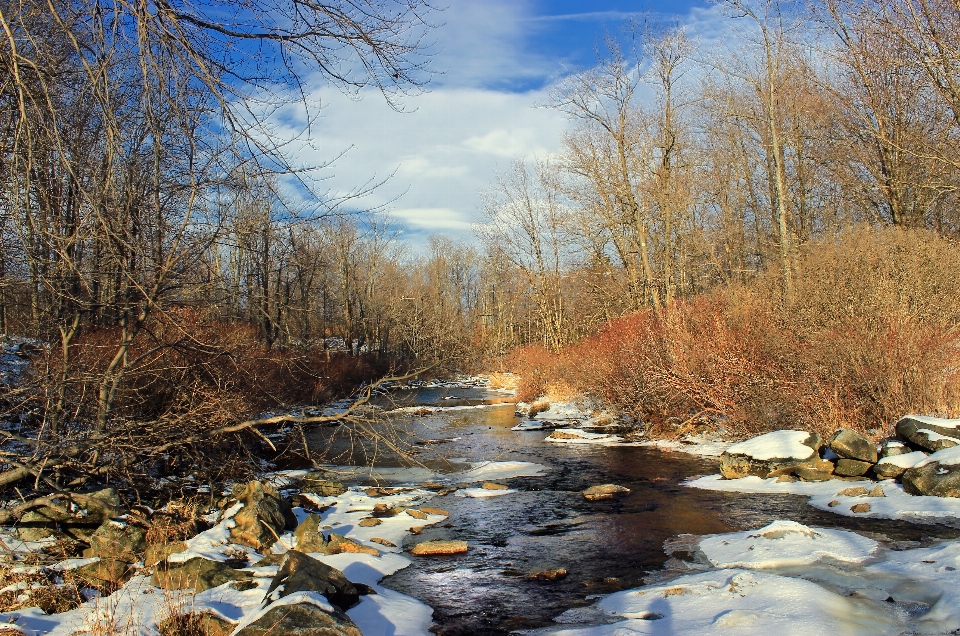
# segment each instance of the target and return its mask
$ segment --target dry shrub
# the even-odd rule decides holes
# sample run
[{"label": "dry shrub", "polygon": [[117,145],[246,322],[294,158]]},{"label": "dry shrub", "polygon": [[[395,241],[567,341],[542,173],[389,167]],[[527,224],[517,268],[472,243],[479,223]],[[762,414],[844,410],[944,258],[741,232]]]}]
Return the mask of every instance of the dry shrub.
[{"label": "dry shrub", "polygon": [[906,412],[960,415],[960,282],[960,249],[931,233],[859,228],[808,246],[796,257],[794,298],[784,299],[777,273],[766,274],[748,286],[728,288],[682,302],[662,314],[648,310],[619,319],[558,356],[529,347],[518,352],[517,369],[522,375],[521,392],[526,396],[541,395],[559,377],[575,388],[594,394],[649,425],[653,433],[677,435],[704,421],[721,422],[735,434],[746,435],[781,428],[803,428],[828,433],[843,425],[876,435]]},{"label": "dry shrub", "polygon": [[70,584],[56,584],[50,571],[39,569],[35,572],[14,571],[8,564],[0,569],[0,589],[19,583],[24,589],[12,589],[0,593],[0,612],[9,612],[36,606],[47,614],[57,614],[79,607],[83,600],[77,586]]},{"label": "dry shrub", "polygon": [[492,389],[503,389],[516,390],[518,386],[518,379],[514,374],[508,373],[491,373],[489,376],[489,387]]}]

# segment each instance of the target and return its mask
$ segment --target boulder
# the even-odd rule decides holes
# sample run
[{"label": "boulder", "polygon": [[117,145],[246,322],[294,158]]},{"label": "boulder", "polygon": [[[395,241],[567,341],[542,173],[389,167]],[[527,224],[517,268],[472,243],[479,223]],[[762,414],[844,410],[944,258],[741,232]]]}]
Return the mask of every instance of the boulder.
[{"label": "boulder", "polygon": [[795,475],[805,482],[820,482],[829,480],[833,478],[833,473],[823,470],[802,466],[798,466],[793,471]]},{"label": "boulder", "polygon": [[909,453],[890,455],[881,458],[877,464],[873,467],[873,471],[876,476],[881,479],[894,479],[901,476],[905,471],[920,462],[926,459],[927,454],[920,451],[915,451]]},{"label": "boulder", "polygon": [[792,467],[812,467],[819,459],[818,451],[821,441],[819,435],[803,431],[783,430],[769,433],[732,445],[720,457],[720,469],[723,476],[729,480],[754,475],[765,479],[772,471]]},{"label": "boulder", "polygon": [[333,605],[343,612],[359,603],[359,592],[341,571],[327,565],[297,550],[290,550],[286,554],[268,590],[265,601],[273,601],[297,592],[315,592],[321,594]]},{"label": "boulder", "polygon": [[510,488],[503,484],[496,483],[492,482],[486,482],[481,485],[481,489],[490,490],[507,490]]},{"label": "boulder", "polygon": [[202,612],[176,613],[169,615],[157,624],[157,631],[161,636],[188,634],[199,636],[229,636],[233,631],[236,625],[209,611]]},{"label": "boulder", "polygon": [[447,510],[439,508],[433,507],[425,507],[421,506],[420,510],[425,513],[429,515],[435,515],[450,516],[450,514]]},{"label": "boulder", "polygon": [[127,562],[109,559],[99,559],[98,561],[79,567],[71,571],[75,576],[109,588],[118,588],[135,574],[135,566]]},{"label": "boulder", "polygon": [[128,563],[135,563],[139,561],[146,549],[145,530],[139,526],[131,524],[118,520],[110,520],[100,526],[90,538],[90,548],[87,556],[111,559]]},{"label": "boulder", "polygon": [[376,537],[369,539],[375,543],[389,547],[394,548],[398,546],[392,542],[382,538]]},{"label": "boulder", "polygon": [[188,548],[187,543],[182,541],[178,541],[168,543],[149,545],[146,547],[144,557],[144,565],[147,567],[152,567],[172,555],[183,552]]},{"label": "boulder", "polygon": [[359,527],[374,527],[382,524],[382,520],[377,518],[367,517],[368,518],[361,519],[358,524]]},{"label": "boulder", "polygon": [[347,487],[335,479],[331,479],[329,474],[322,471],[313,471],[304,476],[299,483],[300,492],[317,494],[323,496],[338,496],[347,491]]},{"label": "boulder", "polygon": [[288,502],[284,501],[275,487],[270,484],[257,481],[252,481],[245,485],[238,485],[234,488],[233,497],[244,505],[233,517],[236,525],[231,529],[231,541],[254,549],[260,552],[270,548],[284,530],[288,528],[292,529],[296,527],[296,519]]},{"label": "boulder", "polygon": [[934,453],[905,471],[902,476],[902,483],[905,491],[914,495],[930,495],[946,497],[960,497],[960,447],[952,447]]},{"label": "boulder", "polygon": [[866,513],[871,511],[871,506],[867,503],[858,503],[850,507],[850,510],[855,513]]},{"label": "boulder", "polygon": [[122,501],[115,490],[112,487],[86,493],[72,501],[65,499],[53,505],[45,505],[26,512],[21,518],[18,524],[18,535],[24,540],[37,540],[55,535],[55,531],[59,530],[74,538],[88,541],[91,535],[103,524],[113,518],[123,514]]},{"label": "boulder", "polygon": [[556,581],[564,578],[569,574],[566,568],[559,568],[555,569],[535,572],[530,574],[529,578],[534,580],[549,581]]},{"label": "boulder", "polygon": [[[960,440],[956,437],[958,433],[956,429],[951,429],[947,427],[929,423],[928,420],[933,420],[937,418],[922,418],[918,416],[907,416],[898,421],[895,427],[898,438],[924,450],[934,452],[960,445]],[[941,422],[950,422],[955,420],[941,420]]]},{"label": "boulder", "polygon": [[172,590],[193,589],[197,593],[235,581],[247,580],[253,578],[251,573],[233,569],[224,563],[200,557],[195,557],[186,561],[171,563],[167,561],[159,563],[151,578],[151,584],[162,589]]},{"label": "boulder", "polygon": [[887,440],[881,444],[880,459],[910,453],[911,449],[902,442],[897,440]]},{"label": "boulder", "polygon": [[614,498],[616,496],[627,494],[631,492],[629,488],[613,484],[604,484],[591,487],[582,492],[585,499],[589,501],[595,501]]},{"label": "boulder", "polygon": [[393,517],[403,512],[403,508],[397,507],[393,507],[383,503],[377,503],[374,507],[372,514],[375,517]]},{"label": "boulder", "polygon": [[356,625],[342,612],[328,612],[318,605],[310,602],[303,602],[294,604],[280,604],[270,608],[256,620],[233,634],[234,636],[363,636]]},{"label": "boulder", "polygon": [[416,555],[422,556],[443,555],[451,555],[464,553],[468,551],[468,545],[466,541],[451,540],[449,541],[428,541],[417,544],[411,548],[410,553]]},{"label": "boulder", "polygon": [[364,553],[374,555],[379,555],[379,551],[374,548],[363,545],[353,540],[332,532],[326,538],[321,530],[321,519],[319,515],[311,514],[294,530],[294,537],[296,541],[296,549],[303,553],[320,553],[329,555],[343,553]]},{"label": "boulder", "polygon": [[416,519],[420,520],[424,520],[428,518],[428,514],[420,510],[414,509],[406,509],[406,514]]},{"label": "boulder", "polygon": [[328,543],[320,529],[322,521],[321,517],[316,514],[309,514],[297,527],[293,533],[297,550],[303,553],[316,552],[327,553]]},{"label": "boulder", "polygon": [[835,432],[827,442],[827,446],[841,458],[860,461],[872,464],[877,462],[878,456],[875,444],[866,436],[854,430],[846,428],[841,428]]},{"label": "boulder", "polygon": [[836,462],[835,474],[840,476],[855,477],[865,475],[875,464],[866,461],[862,461],[854,459],[841,458]]}]

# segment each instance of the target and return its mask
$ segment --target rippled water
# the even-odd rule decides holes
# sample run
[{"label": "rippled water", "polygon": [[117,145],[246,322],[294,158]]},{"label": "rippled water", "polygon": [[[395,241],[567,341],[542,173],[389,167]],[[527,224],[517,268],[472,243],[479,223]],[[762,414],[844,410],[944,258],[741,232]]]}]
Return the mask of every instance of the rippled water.
[{"label": "rippled water", "polygon": [[[552,619],[568,609],[592,604],[591,596],[640,585],[650,573],[660,570],[667,558],[662,543],[679,534],[711,534],[764,526],[775,519],[789,519],[813,526],[842,527],[897,541],[919,541],[958,536],[958,530],[838,516],[811,508],[804,497],[785,495],[758,495],[701,491],[680,485],[689,476],[717,472],[717,462],[687,455],[640,448],[545,443],[546,431],[515,432],[509,429],[517,423],[511,404],[478,409],[439,412],[427,417],[399,416],[397,424],[426,438],[456,440],[419,446],[422,463],[437,468],[462,466],[462,461],[513,460],[537,462],[550,468],[543,476],[502,480],[519,493],[479,500],[448,495],[430,503],[451,511],[448,525],[428,527],[416,541],[431,539],[463,539],[471,546],[467,555],[415,559],[413,565],[384,580],[386,586],[415,597],[433,607],[439,635],[505,634],[513,630],[554,624]],[[496,396],[476,390],[429,390],[400,395],[406,404],[449,405],[478,403]],[[588,502],[579,494],[585,487],[611,482],[631,488],[630,495],[615,500]],[[554,583],[530,580],[529,573],[563,567],[570,575]],[[383,464],[396,465],[397,458],[383,455]],[[434,456],[439,452],[453,463]]]}]

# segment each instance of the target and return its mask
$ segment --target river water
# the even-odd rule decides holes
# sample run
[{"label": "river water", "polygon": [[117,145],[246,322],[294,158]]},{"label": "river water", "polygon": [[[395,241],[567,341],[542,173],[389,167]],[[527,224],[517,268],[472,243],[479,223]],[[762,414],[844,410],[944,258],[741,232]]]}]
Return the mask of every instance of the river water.
[{"label": "river water", "polygon": [[[687,477],[718,472],[717,460],[647,448],[546,443],[547,431],[510,431],[519,422],[510,403],[475,409],[437,411],[428,416],[396,415],[393,423],[423,441],[412,449],[422,466],[446,472],[462,468],[466,462],[518,460],[539,463],[548,468],[541,476],[498,480],[519,492],[484,499],[449,496],[434,499],[430,505],[447,509],[451,514],[447,524],[427,528],[410,542],[434,539],[458,539],[468,541],[469,553],[453,557],[415,558],[412,565],[385,579],[383,585],[415,597],[434,608],[435,631],[444,636],[505,634],[514,630],[549,626],[564,611],[591,605],[596,595],[638,586],[662,574],[668,559],[663,542],[679,535],[720,533],[761,527],[776,519],[789,519],[811,526],[848,528],[881,540],[915,545],[960,535],[957,529],[837,516],[808,506],[804,496],[705,492],[681,485]],[[391,398],[403,405],[454,406],[502,401],[501,395],[473,388],[422,390],[395,394]],[[612,482],[632,489],[629,495],[614,500],[587,502],[579,493],[588,486]],[[564,567],[570,574],[557,582],[530,580],[530,573]],[[384,467],[403,464],[394,454],[378,449],[375,461]],[[673,553],[675,559],[689,556],[682,551]],[[311,439],[311,445],[322,446],[321,439]]]}]

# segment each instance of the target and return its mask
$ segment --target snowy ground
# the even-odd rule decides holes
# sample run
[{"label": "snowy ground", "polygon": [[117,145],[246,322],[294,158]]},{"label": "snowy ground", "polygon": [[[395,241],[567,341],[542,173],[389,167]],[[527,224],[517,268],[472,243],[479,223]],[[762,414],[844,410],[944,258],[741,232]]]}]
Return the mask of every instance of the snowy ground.
[{"label": "snowy ground", "polygon": [[[215,526],[188,541],[188,550],[170,557],[171,561],[184,561],[197,556],[224,562],[241,551],[247,553],[257,587],[240,592],[226,584],[198,594],[163,590],[152,586],[148,574],[135,576],[112,596],[92,599],[76,610],[48,616],[36,608],[0,614],[0,628],[10,625],[30,636],[41,634],[64,636],[80,633],[156,635],[155,624],[174,611],[209,611],[239,626],[252,622],[263,609],[262,602],[278,566],[252,567],[265,556],[247,547],[229,543],[233,517],[243,505],[237,504],[226,512]],[[379,555],[347,553],[331,555],[312,553],[313,557],[342,571],[350,581],[371,585],[377,594],[362,596],[360,603],[346,612],[366,636],[430,636],[432,609],[417,600],[378,585],[381,579],[407,566],[411,561],[401,548],[383,545],[377,538],[401,546],[411,527],[435,524],[446,520],[446,515],[430,514],[424,520],[404,513],[382,518],[380,526],[360,527],[357,522],[371,513],[377,503],[408,508],[423,506],[437,494],[414,486],[392,495],[371,497],[360,487],[355,487],[336,497],[306,495],[320,507],[329,506],[321,515],[323,528],[379,550]],[[460,483],[536,475],[545,470],[544,466],[527,462],[480,462],[467,471],[450,476]],[[293,532],[284,532],[270,550],[276,554],[297,547]],[[292,481],[299,471],[273,475],[271,481],[282,487]],[[292,599],[324,606],[326,602],[322,596],[305,593]],[[4,535],[3,540],[13,549],[38,548],[43,542],[27,545]],[[74,568],[89,563],[92,559],[72,559],[61,563],[61,568]],[[302,508],[294,508],[300,521],[309,514]],[[515,490],[483,491],[506,496]]]},{"label": "snowy ground", "polygon": [[866,636],[890,634],[946,634],[960,628],[960,544],[951,541],[936,547],[897,551],[869,538],[844,530],[812,528],[790,521],[776,521],[763,529],[698,538],[695,561],[683,564],[695,573],[681,574],[671,580],[606,596],[591,608],[570,610],[556,619],[565,626],[526,632],[530,634],[561,634],[565,636],[603,636],[701,634],[735,634],[739,636],[837,636]]}]

